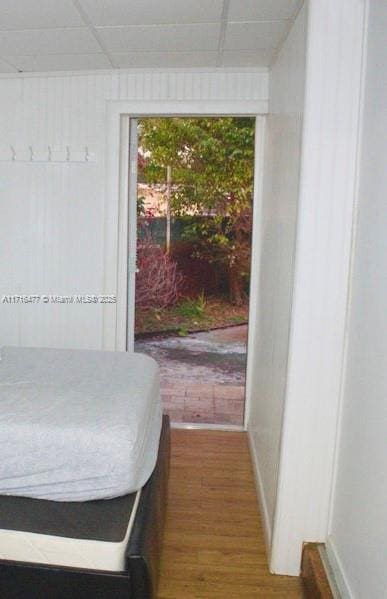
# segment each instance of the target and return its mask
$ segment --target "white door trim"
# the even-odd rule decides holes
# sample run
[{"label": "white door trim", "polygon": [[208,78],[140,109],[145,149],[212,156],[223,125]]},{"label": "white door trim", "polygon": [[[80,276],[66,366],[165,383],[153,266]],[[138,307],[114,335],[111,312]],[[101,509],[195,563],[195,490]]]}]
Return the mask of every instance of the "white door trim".
[{"label": "white door trim", "polygon": [[249,116],[256,117],[264,115],[267,111],[267,101],[132,101],[113,100],[107,101],[106,148],[106,167],[104,253],[104,291],[107,295],[116,293],[117,303],[103,306],[103,316],[102,349],[114,351],[126,351],[126,328],[127,316],[126,312],[127,296],[127,252],[126,243],[128,236],[127,228],[128,192],[127,178],[120,175],[120,168],[128,162],[125,146],[127,147],[126,133],[122,129],[124,120],[131,117],[184,115],[189,116]]},{"label": "white door trim", "polygon": [[[137,191],[138,149],[138,123],[136,118],[129,118],[129,165],[126,166],[129,171],[129,180],[126,184],[128,210],[127,241],[128,254],[127,269],[127,300],[126,351],[134,351],[135,311],[135,304],[137,261]],[[126,181],[126,174],[123,180]],[[124,154],[127,154],[125,149]]]},{"label": "white door trim", "polygon": [[252,273],[248,338],[246,392],[244,429],[246,429],[251,386],[251,369],[254,363],[253,342],[256,324],[254,302],[259,294],[257,289],[258,279],[255,269],[259,261],[259,224],[261,193],[263,154],[264,113],[268,104],[247,101],[195,102],[190,101],[168,102],[148,102],[110,101],[107,107],[107,176],[105,222],[105,289],[117,289],[117,301],[114,311],[111,304],[104,307],[103,332],[103,348],[108,350],[127,351],[127,329],[128,273],[127,267],[128,259],[128,190],[129,182],[127,173],[122,174],[122,168],[128,170],[129,124],[130,118],[145,116],[170,116],[174,115],[199,116],[251,116],[256,118],[255,165],[252,246]]},{"label": "white door trim", "polygon": [[252,235],[251,256],[249,304],[248,333],[248,345],[246,369],[246,381],[244,415],[244,427],[247,431],[249,417],[251,410],[252,394],[253,374],[254,366],[257,362],[256,347],[257,345],[255,341],[258,330],[257,325],[259,294],[260,266],[261,256],[261,235],[263,180],[264,164],[265,130],[266,118],[262,116],[256,116],[255,133],[254,170],[254,189]]}]

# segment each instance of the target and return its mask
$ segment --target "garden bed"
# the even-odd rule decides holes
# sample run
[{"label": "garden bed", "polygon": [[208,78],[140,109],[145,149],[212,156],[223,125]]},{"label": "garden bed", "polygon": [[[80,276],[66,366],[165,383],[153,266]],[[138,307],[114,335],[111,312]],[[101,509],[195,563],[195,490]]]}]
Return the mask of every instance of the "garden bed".
[{"label": "garden bed", "polygon": [[238,306],[232,304],[224,298],[206,298],[202,296],[196,299],[184,299],[174,306],[162,309],[151,308],[147,309],[136,308],[136,318],[135,329],[136,339],[153,334],[176,334],[184,336],[192,332],[203,331],[248,323],[248,303]]}]

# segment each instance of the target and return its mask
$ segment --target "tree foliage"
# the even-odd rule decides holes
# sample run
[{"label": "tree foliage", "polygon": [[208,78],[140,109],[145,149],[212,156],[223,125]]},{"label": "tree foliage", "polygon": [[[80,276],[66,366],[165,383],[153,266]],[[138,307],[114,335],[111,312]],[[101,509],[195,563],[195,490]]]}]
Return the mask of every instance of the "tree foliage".
[{"label": "tree foliage", "polygon": [[172,167],[172,181],[171,204],[174,216],[194,214],[210,217],[196,221],[184,233],[195,242],[195,255],[207,261],[225,264],[228,272],[231,298],[236,304],[243,301],[243,289],[249,274],[252,208],[254,142],[254,122],[252,118],[236,117],[208,118],[149,118],[140,121],[140,146],[145,157],[140,166],[141,176],[147,184],[165,184],[167,165]]}]

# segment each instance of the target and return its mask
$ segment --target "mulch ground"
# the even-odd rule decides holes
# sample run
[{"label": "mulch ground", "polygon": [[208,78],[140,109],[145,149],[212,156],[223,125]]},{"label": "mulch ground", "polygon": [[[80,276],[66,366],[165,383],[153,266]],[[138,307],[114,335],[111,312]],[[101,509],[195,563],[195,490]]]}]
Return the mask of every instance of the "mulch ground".
[{"label": "mulch ground", "polygon": [[187,309],[187,304],[184,300],[175,306],[162,309],[144,309],[136,308],[136,316],[135,329],[136,337],[153,333],[174,333],[183,336],[191,332],[213,329],[246,323],[248,318],[248,302],[241,306],[237,306],[222,298],[206,298],[205,303],[196,310],[194,305],[192,310]]}]

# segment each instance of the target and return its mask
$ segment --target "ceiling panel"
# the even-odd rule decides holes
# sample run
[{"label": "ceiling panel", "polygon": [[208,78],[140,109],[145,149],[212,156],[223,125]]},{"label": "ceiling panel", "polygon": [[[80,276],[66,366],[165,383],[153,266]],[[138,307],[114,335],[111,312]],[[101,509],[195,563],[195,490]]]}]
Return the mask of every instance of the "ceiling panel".
[{"label": "ceiling panel", "polygon": [[0,73],[7,73],[16,72],[17,69],[16,69],[9,64],[5,62],[2,60],[0,60]]},{"label": "ceiling panel", "polygon": [[136,51],[168,51],[172,52],[176,51],[213,50],[217,50],[220,30],[220,25],[214,24],[192,24],[190,25],[167,25],[138,27],[114,27],[98,28],[97,30],[108,51],[112,53],[127,53],[133,50]]},{"label": "ceiling panel", "polygon": [[71,0],[0,0],[0,29],[37,29],[79,26],[83,24],[80,14],[76,9]]},{"label": "ceiling panel", "polygon": [[224,44],[225,50],[259,50],[267,48],[276,48],[285,34],[289,24],[288,21],[270,21],[268,22],[256,22],[248,23],[244,22],[238,23],[229,23],[227,26]]},{"label": "ceiling panel", "polygon": [[121,68],[165,68],[205,67],[215,67],[217,59],[217,52],[139,52],[133,52],[128,54],[113,54],[112,57],[115,65]]},{"label": "ceiling panel", "polygon": [[229,16],[228,14],[229,21],[248,21],[269,20],[286,19],[293,18],[301,4],[301,0],[230,0]]},{"label": "ceiling panel", "polygon": [[79,0],[80,4],[93,24],[98,26],[117,25],[175,24],[183,23],[216,22],[220,20],[223,6],[223,0],[101,0]]},{"label": "ceiling panel", "polygon": [[48,71],[58,71],[67,70],[71,71],[79,70],[109,69],[112,65],[106,56],[102,54],[89,54],[69,55],[63,54],[57,55],[34,56],[10,56],[6,58],[10,63],[14,64],[18,70],[25,72]]},{"label": "ceiling panel", "polygon": [[224,51],[223,53],[221,66],[226,67],[254,67],[258,65],[264,67],[270,65],[274,52],[272,49],[263,49],[259,50],[230,51]]},{"label": "ceiling panel", "polygon": [[[88,70],[103,68],[128,68],[248,67],[270,66],[274,54],[283,40],[304,0],[0,0],[0,74],[18,71]],[[224,10],[229,1],[229,10],[226,17]]]},{"label": "ceiling panel", "polygon": [[37,30],[15,31],[0,31],[0,56],[20,55],[33,55],[98,53],[102,52],[101,48],[90,31],[86,28],[77,28],[75,29],[51,29]]}]

